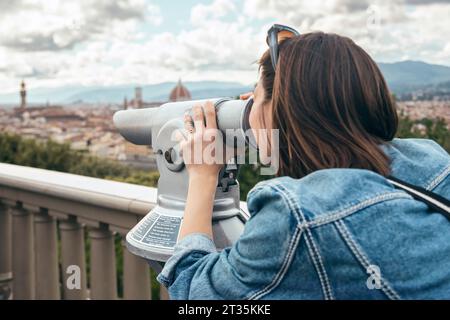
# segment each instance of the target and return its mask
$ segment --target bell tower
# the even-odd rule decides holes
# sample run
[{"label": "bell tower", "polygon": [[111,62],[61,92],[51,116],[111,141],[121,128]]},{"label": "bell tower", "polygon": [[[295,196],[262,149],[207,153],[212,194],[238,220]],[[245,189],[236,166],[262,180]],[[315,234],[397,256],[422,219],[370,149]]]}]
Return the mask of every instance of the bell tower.
[{"label": "bell tower", "polygon": [[136,87],[135,90],[134,107],[137,109],[142,108],[143,104],[142,88],[140,87]]},{"label": "bell tower", "polygon": [[20,88],[20,94],[21,102],[20,107],[21,109],[25,109],[26,107],[26,86],[24,81],[22,80]]}]

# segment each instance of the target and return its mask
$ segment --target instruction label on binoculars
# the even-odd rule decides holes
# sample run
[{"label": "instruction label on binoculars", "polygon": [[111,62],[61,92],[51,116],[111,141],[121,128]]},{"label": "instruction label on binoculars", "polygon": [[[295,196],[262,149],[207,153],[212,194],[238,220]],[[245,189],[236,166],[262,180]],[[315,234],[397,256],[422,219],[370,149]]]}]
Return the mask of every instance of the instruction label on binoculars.
[{"label": "instruction label on binoculars", "polygon": [[132,237],[144,244],[159,247],[171,248],[174,247],[177,241],[179,230],[182,218],[158,214],[157,212],[153,212],[146,216],[142,222],[138,224],[132,234]]}]

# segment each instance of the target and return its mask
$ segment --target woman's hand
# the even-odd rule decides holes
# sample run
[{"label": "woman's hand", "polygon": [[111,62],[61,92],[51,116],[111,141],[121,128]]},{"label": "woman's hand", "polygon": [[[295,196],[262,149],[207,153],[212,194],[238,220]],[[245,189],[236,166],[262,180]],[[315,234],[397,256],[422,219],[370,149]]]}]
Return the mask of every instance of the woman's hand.
[{"label": "woman's hand", "polygon": [[185,164],[189,174],[190,179],[198,179],[205,180],[205,183],[209,181],[214,181],[217,185],[218,174],[223,166],[224,161],[223,152],[223,141],[221,133],[217,128],[216,113],[215,108],[212,102],[209,101],[205,103],[203,108],[199,105],[194,106],[192,110],[193,118],[187,113],[184,118],[185,128],[185,138],[181,141],[180,146]]},{"label": "woman's hand", "polygon": [[223,140],[221,137],[221,133],[217,128],[216,114],[214,105],[209,101],[204,104],[204,112],[202,106],[198,105],[193,108],[193,117],[186,113],[184,120],[185,124],[185,133],[180,145],[184,161],[189,174],[189,184],[184,215],[180,230],[179,239],[181,239],[187,235],[193,233],[202,233],[208,235],[212,240],[212,213],[216,189],[218,182],[218,174],[223,165],[223,156],[221,151],[223,150]]},{"label": "woman's hand", "polygon": [[241,100],[246,100],[251,97],[252,97],[254,93],[252,92],[246,92],[248,93],[241,94],[240,97]]}]

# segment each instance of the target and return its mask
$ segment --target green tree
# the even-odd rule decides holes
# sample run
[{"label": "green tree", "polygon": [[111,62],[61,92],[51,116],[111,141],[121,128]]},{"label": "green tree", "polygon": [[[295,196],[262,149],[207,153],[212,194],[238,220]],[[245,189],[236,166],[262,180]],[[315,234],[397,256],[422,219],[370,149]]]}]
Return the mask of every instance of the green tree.
[{"label": "green tree", "polygon": [[68,144],[62,144],[49,140],[44,142],[32,139],[23,138],[19,136],[6,133],[0,134],[0,162],[8,163],[39,168],[76,174],[105,179],[114,180],[154,187],[155,187],[160,174],[156,171],[147,171],[134,169],[119,163],[115,161],[99,158],[82,151],[72,150]]},{"label": "green tree", "polygon": [[447,152],[450,152],[450,132],[444,119],[439,118],[437,119],[430,119],[426,118],[419,120],[411,120],[407,117],[405,117],[400,119],[399,123],[399,127],[396,136],[400,138],[420,138],[431,139],[435,141],[441,145]]}]

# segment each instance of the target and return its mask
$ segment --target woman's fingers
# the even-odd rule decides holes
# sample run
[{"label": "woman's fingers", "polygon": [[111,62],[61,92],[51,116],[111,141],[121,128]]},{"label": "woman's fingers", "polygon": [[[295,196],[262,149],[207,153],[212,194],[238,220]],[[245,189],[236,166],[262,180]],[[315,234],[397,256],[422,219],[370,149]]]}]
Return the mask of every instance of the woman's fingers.
[{"label": "woman's fingers", "polygon": [[214,105],[211,101],[207,101],[205,105],[205,111],[206,127],[210,129],[217,129],[217,126],[216,113]]},{"label": "woman's fingers", "polygon": [[204,116],[203,109],[201,105],[195,105],[193,109],[193,115],[194,125],[196,132],[202,132],[204,128],[205,124],[204,123]]},{"label": "woman's fingers", "polygon": [[[214,105],[211,101],[207,101],[203,107],[200,105],[195,105],[192,110],[193,118],[187,112],[184,117],[185,129],[191,132],[195,127],[195,131],[202,131],[205,127],[205,121],[206,123],[206,128],[217,129],[216,111]],[[192,123],[195,125],[192,127]]]},{"label": "woman's fingers", "polygon": [[191,116],[187,113],[185,113],[184,118],[184,126],[187,132],[192,133],[194,132],[193,120]]},{"label": "woman's fingers", "polygon": [[241,100],[246,100],[252,96],[253,94],[253,92],[246,92],[248,93],[241,94],[240,97]]}]

